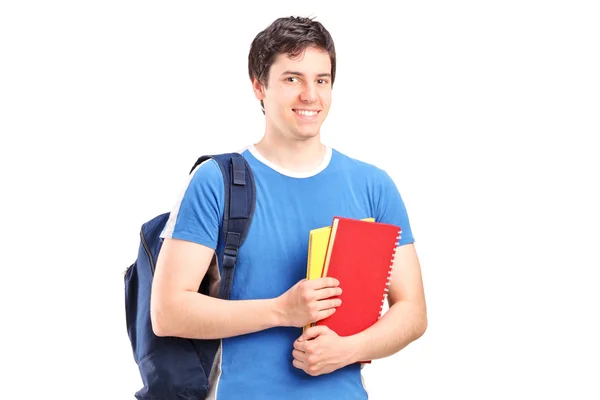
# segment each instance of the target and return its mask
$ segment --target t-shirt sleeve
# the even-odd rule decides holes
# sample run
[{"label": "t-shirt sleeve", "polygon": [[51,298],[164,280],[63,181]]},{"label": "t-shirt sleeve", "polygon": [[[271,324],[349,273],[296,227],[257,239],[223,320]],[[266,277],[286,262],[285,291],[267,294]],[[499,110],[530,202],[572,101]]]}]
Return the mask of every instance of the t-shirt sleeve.
[{"label": "t-shirt sleeve", "polygon": [[413,236],[406,208],[402,198],[397,187],[392,179],[385,171],[381,171],[379,178],[378,191],[375,203],[376,207],[375,218],[376,221],[395,225],[401,227],[401,235],[398,245],[406,245],[414,242]]},{"label": "t-shirt sleeve", "polygon": [[161,234],[161,238],[171,238],[185,240],[204,245],[216,250],[218,241],[220,222],[223,216],[224,190],[223,178],[219,167],[214,160],[208,160],[195,169],[190,176],[178,200],[171,211],[169,219]]}]

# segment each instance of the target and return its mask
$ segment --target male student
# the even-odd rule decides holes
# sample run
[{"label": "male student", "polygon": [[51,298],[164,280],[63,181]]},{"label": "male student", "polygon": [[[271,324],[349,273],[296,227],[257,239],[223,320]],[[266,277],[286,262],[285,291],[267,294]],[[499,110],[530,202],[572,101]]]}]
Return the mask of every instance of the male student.
[{"label": "male student", "polygon": [[[265,133],[261,140],[241,152],[252,168],[257,190],[255,212],[247,238],[239,253],[230,301],[196,293],[204,274],[219,274],[211,262],[216,251],[217,261],[222,258],[223,245],[218,238],[224,210],[224,190],[220,171],[214,161],[207,161],[195,169],[162,234],[164,241],[157,263],[151,301],[151,314],[154,332],[160,336],[223,339],[211,375],[209,398],[220,400],[287,399],[364,399],[368,397],[362,382],[360,361],[382,358],[394,354],[422,335],[427,325],[426,308],[420,268],[405,207],[396,186],[386,172],[376,167],[349,157],[323,144],[320,138],[320,128],[330,109],[336,66],[335,43],[321,23],[305,18],[290,17],[277,19],[253,40],[249,55],[249,72],[253,90],[265,116]],[[308,233],[312,229],[329,225],[335,215],[357,218],[374,217],[376,221],[394,224],[402,228],[388,297],[390,308],[376,324],[356,336],[341,337],[324,326],[313,327],[302,333],[302,327],[331,315],[341,302],[332,298],[343,291],[333,277],[305,281]],[[362,98],[356,100],[356,112],[360,112]]]}]

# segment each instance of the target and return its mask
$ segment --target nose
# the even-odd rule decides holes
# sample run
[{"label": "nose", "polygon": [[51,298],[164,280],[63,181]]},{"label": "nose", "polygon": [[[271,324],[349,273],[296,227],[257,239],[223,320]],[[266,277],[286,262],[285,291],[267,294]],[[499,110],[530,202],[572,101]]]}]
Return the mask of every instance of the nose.
[{"label": "nose", "polygon": [[317,99],[317,94],[315,85],[308,83],[310,84],[305,85],[302,92],[300,96],[301,100],[306,103],[312,103],[316,101]]}]

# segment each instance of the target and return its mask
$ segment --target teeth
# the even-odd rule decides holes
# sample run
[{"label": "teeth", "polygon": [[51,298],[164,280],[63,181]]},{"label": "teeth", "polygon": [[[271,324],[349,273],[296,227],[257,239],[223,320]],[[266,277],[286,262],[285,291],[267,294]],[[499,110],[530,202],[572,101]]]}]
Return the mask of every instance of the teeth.
[{"label": "teeth", "polygon": [[317,111],[298,110],[295,110],[295,112],[301,115],[308,116],[313,116],[317,114]]}]

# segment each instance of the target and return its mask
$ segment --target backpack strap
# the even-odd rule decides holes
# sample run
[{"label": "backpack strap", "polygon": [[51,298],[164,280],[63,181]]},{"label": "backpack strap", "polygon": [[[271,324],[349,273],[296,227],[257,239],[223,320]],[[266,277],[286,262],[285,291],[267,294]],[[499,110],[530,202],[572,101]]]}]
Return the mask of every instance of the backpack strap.
[{"label": "backpack strap", "polygon": [[239,249],[245,240],[253,216],[256,200],[256,192],[254,179],[250,167],[244,157],[238,153],[228,153],[216,155],[200,157],[193,166],[191,172],[200,164],[209,159],[215,160],[221,169],[224,182],[224,194],[223,237],[225,246],[222,261],[222,277],[218,297],[222,299],[229,299],[232,287],[235,267]]}]

